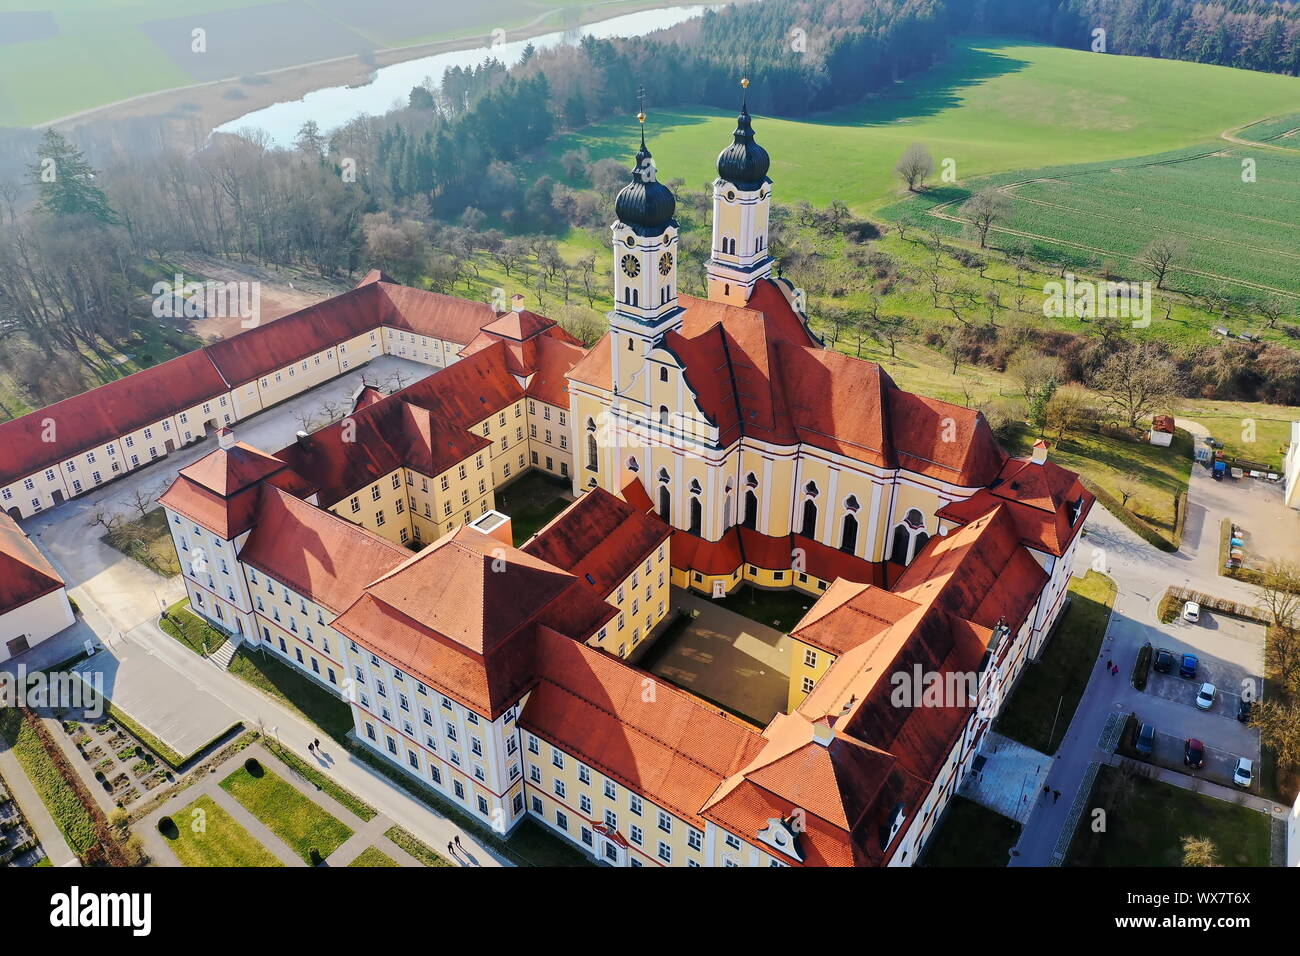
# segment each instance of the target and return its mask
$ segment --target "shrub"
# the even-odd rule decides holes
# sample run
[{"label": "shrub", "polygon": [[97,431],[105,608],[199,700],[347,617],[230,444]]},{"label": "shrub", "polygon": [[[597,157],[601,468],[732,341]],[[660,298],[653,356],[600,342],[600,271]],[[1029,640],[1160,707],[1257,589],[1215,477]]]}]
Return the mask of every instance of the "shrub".
[{"label": "shrub", "polygon": [[245,762],[244,766],[247,772],[252,776],[257,777],[262,775],[263,771],[262,767],[259,761],[253,757],[249,757]]},{"label": "shrub", "polygon": [[172,818],[165,815],[157,821],[157,828],[160,833],[166,837],[173,838],[179,834],[179,830]]},{"label": "shrub", "polygon": [[309,850],[309,854],[310,864],[313,866],[318,866],[323,860],[323,859],[317,847],[312,846]]}]

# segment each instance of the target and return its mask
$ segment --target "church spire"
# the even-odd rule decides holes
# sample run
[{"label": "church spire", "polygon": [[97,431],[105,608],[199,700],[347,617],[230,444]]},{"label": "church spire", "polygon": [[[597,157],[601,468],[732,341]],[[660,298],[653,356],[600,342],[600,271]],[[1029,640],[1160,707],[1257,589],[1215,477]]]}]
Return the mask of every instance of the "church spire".
[{"label": "church spire", "polygon": [[732,141],[719,155],[717,162],[718,179],[714,183],[712,254],[707,268],[709,299],[742,306],[747,304],[757,282],[771,275],[773,262],[767,251],[770,208],[771,180],[767,177],[771,159],[766,150],[756,142],[747,103],[749,79],[741,79],[742,103]]}]

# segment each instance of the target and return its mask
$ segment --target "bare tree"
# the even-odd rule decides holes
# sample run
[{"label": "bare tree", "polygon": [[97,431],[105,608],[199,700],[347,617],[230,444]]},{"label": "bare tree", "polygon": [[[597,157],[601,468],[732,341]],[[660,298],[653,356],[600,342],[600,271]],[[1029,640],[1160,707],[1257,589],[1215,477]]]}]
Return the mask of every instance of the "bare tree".
[{"label": "bare tree", "polygon": [[1108,403],[1124,416],[1129,426],[1136,428],[1140,419],[1151,414],[1170,402],[1177,393],[1177,371],[1173,364],[1151,344],[1145,343],[1122,345],[1108,357],[1094,377],[1094,387],[1104,395]]},{"label": "bare tree", "polygon": [[978,191],[960,207],[962,215],[973,227],[978,235],[981,248],[987,248],[988,233],[995,224],[1006,216],[1010,205],[1005,195],[998,190],[989,188]]},{"label": "bare tree", "polygon": [[1181,864],[1185,867],[1218,867],[1216,843],[1208,837],[1187,835],[1182,838],[1183,859]]},{"label": "bare tree", "polygon": [[1151,242],[1139,253],[1135,260],[1140,266],[1149,272],[1156,281],[1156,288],[1161,289],[1175,262],[1186,254],[1186,245],[1179,239],[1172,237],[1162,237]]},{"label": "bare tree", "polygon": [[925,181],[934,171],[934,161],[928,149],[922,143],[913,143],[905,151],[895,167],[895,171],[905,183],[909,191],[916,192],[925,189]]}]

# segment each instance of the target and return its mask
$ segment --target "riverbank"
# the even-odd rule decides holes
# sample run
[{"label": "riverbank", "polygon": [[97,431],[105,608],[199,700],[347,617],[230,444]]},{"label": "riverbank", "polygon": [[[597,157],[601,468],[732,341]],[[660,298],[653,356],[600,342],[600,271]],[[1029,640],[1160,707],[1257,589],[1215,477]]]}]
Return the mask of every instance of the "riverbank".
[{"label": "riverbank", "polygon": [[[472,36],[391,48],[302,64],[265,72],[156,91],[70,114],[39,124],[37,128],[54,127],[67,132],[86,124],[112,124],[142,118],[163,118],[168,141],[195,150],[201,148],[213,130],[240,117],[278,103],[297,100],[314,91],[331,87],[368,85],[378,69],[425,57],[484,46],[487,35]],[[637,12],[698,5],[701,0],[616,0],[581,8],[577,22],[560,24],[557,10],[549,10],[523,26],[505,32],[505,42],[522,41],[563,28],[588,26]]]}]

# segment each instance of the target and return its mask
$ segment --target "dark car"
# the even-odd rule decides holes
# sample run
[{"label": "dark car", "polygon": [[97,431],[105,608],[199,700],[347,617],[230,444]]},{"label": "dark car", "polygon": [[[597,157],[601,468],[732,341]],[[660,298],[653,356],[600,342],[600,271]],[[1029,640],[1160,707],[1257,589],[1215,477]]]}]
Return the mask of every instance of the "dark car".
[{"label": "dark car", "polygon": [[1253,709],[1253,702],[1243,697],[1240,699],[1237,714],[1237,718],[1240,722],[1247,723],[1250,721]]},{"label": "dark car", "polygon": [[1153,753],[1156,730],[1153,724],[1142,724],[1135,740],[1135,749],[1138,754],[1145,758],[1150,758]]},{"label": "dark car", "polygon": [[1203,766],[1204,758],[1204,744],[1196,738],[1191,738],[1185,741],[1184,758],[1184,764],[1193,769],[1199,769]]},{"label": "dark car", "polygon": [[1153,663],[1154,670],[1160,673],[1168,674],[1171,673],[1176,659],[1173,653],[1167,648],[1158,648],[1155,653]]},{"label": "dark car", "polygon": [[1196,656],[1189,654],[1183,654],[1179,668],[1179,676],[1190,679],[1195,677],[1196,675],[1199,662]]}]

